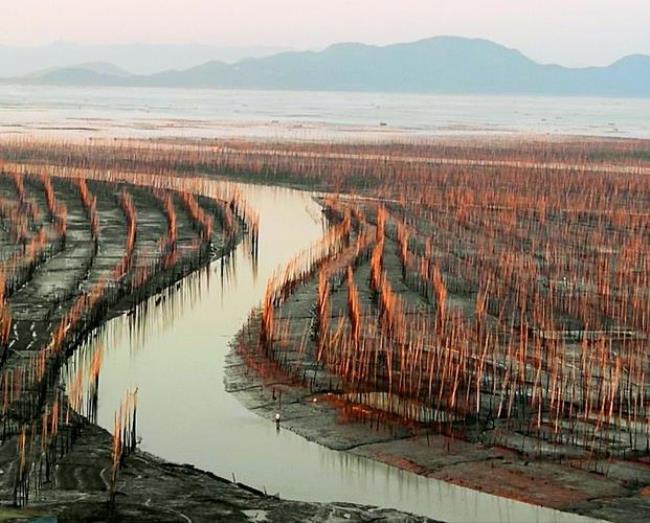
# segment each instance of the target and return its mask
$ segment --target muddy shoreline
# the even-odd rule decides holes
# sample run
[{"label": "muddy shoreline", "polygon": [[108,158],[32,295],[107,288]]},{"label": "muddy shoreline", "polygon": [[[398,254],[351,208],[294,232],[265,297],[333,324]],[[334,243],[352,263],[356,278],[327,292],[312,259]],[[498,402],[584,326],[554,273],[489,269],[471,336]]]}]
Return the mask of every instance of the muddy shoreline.
[{"label": "muddy shoreline", "polygon": [[273,423],[280,413],[279,429],[292,431],[308,440],[331,449],[374,460],[426,477],[444,481],[497,496],[596,519],[624,523],[645,519],[650,509],[650,462],[615,459],[586,462],[571,458],[550,444],[539,450],[535,442],[528,441],[530,451],[491,445],[488,441],[467,441],[437,433],[416,424],[405,425],[399,420],[374,412],[365,405],[342,402],[338,397],[340,390],[321,370],[305,367],[305,376],[313,376],[308,385],[301,379],[288,375],[276,364],[259,355],[257,348],[259,336],[259,315],[253,315],[232,346],[227,358],[225,387],[249,410]]},{"label": "muddy shoreline", "polygon": [[[199,469],[191,465],[170,463],[139,449],[129,456],[121,470],[118,484],[117,501],[114,507],[108,506],[106,491],[111,462],[111,434],[95,425],[88,423],[83,428],[71,451],[60,461],[52,482],[45,485],[26,509],[20,510],[0,506],[0,520],[25,521],[38,517],[55,517],[59,521],[180,521],[227,521],[240,522],[263,521],[382,521],[393,522],[404,521],[419,522],[430,521],[423,518],[412,517],[398,511],[340,503],[317,504],[283,500]],[[0,455],[0,466],[4,467],[9,457],[3,451]]]}]

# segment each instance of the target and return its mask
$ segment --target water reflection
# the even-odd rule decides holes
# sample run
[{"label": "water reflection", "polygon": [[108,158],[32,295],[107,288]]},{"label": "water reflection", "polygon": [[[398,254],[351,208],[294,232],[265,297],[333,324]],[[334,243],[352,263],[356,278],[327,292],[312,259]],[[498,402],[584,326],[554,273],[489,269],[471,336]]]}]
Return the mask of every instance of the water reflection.
[{"label": "water reflection", "polygon": [[252,308],[259,303],[267,280],[275,269],[322,236],[321,210],[306,192],[242,185],[241,189],[247,199],[260,214],[259,261],[254,265],[246,255],[247,246],[241,245],[228,260],[218,261],[144,304],[131,317],[125,316],[112,320],[75,354],[64,379],[70,384],[77,369],[92,365],[94,352],[101,346],[105,347],[99,383],[96,422],[108,429],[125,390],[138,386],[138,425],[143,449],[171,461],[186,462],[283,497],[311,501],[345,501],[398,508],[448,521],[560,522],[586,519],[524,504],[429,479],[370,460],[324,448],[286,430],[276,431],[275,424],[259,417],[242,406],[223,386],[225,359],[231,341]]}]

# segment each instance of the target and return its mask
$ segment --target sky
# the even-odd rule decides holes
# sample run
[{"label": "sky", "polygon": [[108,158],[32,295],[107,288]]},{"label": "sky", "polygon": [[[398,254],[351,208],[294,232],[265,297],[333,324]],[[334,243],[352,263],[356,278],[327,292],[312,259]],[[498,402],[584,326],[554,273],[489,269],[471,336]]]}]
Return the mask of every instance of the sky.
[{"label": "sky", "polygon": [[572,66],[605,65],[625,55],[636,53],[650,54],[650,0],[0,0],[0,44],[33,46],[60,40],[81,43],[200,43],[224,46],[276,46],[300,49],[321,49],[332,43],[353,41],[379,45],[409,41],[439,35],[452,35],[487,38],[517,49],[537,61]]}]

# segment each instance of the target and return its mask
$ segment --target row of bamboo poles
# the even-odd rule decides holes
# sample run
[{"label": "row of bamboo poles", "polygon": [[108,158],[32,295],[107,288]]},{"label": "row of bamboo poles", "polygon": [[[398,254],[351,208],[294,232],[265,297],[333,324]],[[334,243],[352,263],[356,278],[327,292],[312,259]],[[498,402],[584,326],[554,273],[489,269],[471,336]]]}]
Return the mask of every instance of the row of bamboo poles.
[{"label": "row of bamboo poles", "polygon": [[432,168],[465,166],[468,160],[483,168],[494,166],[518,169],[533,165],[544,165],[546,169],[561,166],[589,167],[604,172],[641,172],[648,167],[647,140],[625,140],[582,138],[555,140],[533,137],[486,140],[408,138],[403,140],[356,143],[333,141],[274,143],[233,139],[203,140],[199,142],[118,140],[104,141],[62,141],[58,139],[36,139],[28,137],[7,137],[0,144],[8,161],[23,160],[27,157],[36,162],[46,161],[61,165],[84,167],[91,165],[101,169],[136,170],[163,173],[238,175],[273,181],[295,181],[306,180],[310,185],[326,183],[331,189],[362,185],[367,188],[375,186],[375,181],[383,179],[391,184],[397,178],[412,176],[413,171],[431,172]]},{"label": "row of bamboo poles", "polygon": [[[13,168],[4,163],[2,172],[10,174],[18,196],[18,206],[0,200],[2,219],[24,233],[24,252],[15,252],[4,262],[0,274],[0,333],[3,352],[0,367],[0,393],[2,397],[2,442],[17,434],[18,454],[14,499],[16,505],[26,505],[31,492],[38,492],[43,481],[49,481],[57,455],[60,459],[70,448],[86,420],[93,421],[96,416],[99,376],[102,360],[100,351],[95,353],[89,373],[76,375],[66,394],[55,389],[58,370],[67,353],[103,315],[107,306],[124,294],[136,293],[151,281],[158,272],[169,269],[175,271],[180,260],[177,254],[177,218],[172,199],[176,194],[198,232],[198,241],[185,263],[204,262],[215,234],[211,218],[199,204],[195,195],[208,199],[216,210],[223,229],[224,248],[232,248],[242,226],[256,239],[258,223],[256,216],[236,191],[198,184],[178,177],[171,181],[128,173],[116,176],[106,172],[86,178],[83,173],[61,170]],[[123,253],[112,269],[74,297],[53,327],[48,341],[18,364],[2,365],[11,351],[7,344],[11,331],[11,320],[5,298],[4,281],[25,264],[31,264],[28,279],[38,263],[45,261],[49,242],[58,241],[60,250],[65,248],[67,210],[54,191],[50,176],[68,180],[76,186],[82,207],[88,219],[93,246],[85,273],[89,274],[102,235],[96,196],[92,194],[87,182],[92,180],[116,189],[116,201],[123,215],[126,226]],[[166,233],[158,241],[158,254],[149,262],[143,253],[137,253],[138,220],[136,207],[126,187],[134,185],[144,186],[153,192],[164,211],[167,223]],[[113,445],[113,465],[109,501],[114,502],[119,466],[135,446],[135,393],[129,393],[116,417]],[[39,207],[28,198],[24,183],[26,178],[41,181],[51,227],[38,225]],[[14,240],[19,241],[20,235],[16,233]],[[26,213],[28,219],[20,221]],[[36,226],[38,232],[30,232]],[[90,385],[82,385],[86,379]]]},{"label": "row of bamboo poles", "polygon": [[[519,209],[499,211],[478,204],[455,213],[447,209],[432,213],[425,207],[392,203],[394,214],[381,205],[364,204],[355,214],[374,216],[373,223],[360,226],[375,231],[354,233],[362,245],[332,257],[312,258],[300,274],[312,275],[317,282],[314,302],[315,360],[340,379],[344,389],[369,402],[380,396],[383,408],[419,422],[450,429],[475,423],[496,423],[505,431],[520,431],[556,443],[568,444],[603,453],[650,452],[650,398],[647,385],[649,320],[647,276],[647,248],[632,237],[650,221],[637,216],[615,226],[611,214],[595,217],[585,213],[540,216],[540,210]],[[269,354],[282,361],[272,342],[284,336],[269,324],[282,303],[267,294],[262,311],[261,340]],[[402,282],[429,304],[417,310],[392,290],[392,282]],[[332,318],[331,297],[343,280],[347,291],[347,315]],[[295,276],[291,271],[273,282],[271,288],[295,290]],[[599,226],[628,239],[624,241],[593,235]],[[384,253],[393,248],[400,264],[384,267]],[[355,275],[358,264],[369,265],[369,280],[361,281]],[[367,287],[372,301],[360,300],[359,284]],[[591,243],[584,245],[575,235],[585,232]],[[344,206],[331,215],[352,215]],[[450,299],[465,303],[461,306],[450,306]]]}]

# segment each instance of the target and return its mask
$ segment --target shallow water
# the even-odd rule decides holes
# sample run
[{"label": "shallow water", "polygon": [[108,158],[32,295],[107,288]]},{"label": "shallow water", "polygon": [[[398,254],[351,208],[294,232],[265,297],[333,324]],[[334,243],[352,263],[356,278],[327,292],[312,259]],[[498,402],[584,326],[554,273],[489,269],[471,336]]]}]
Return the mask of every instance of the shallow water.
[{"label": "shallow water", "polygon": [[267,280],[274,270],[321,236],[320,210],[308,193],[287,189],[240,185],[244,196],[260,214],[261,222],[258,266],[251,263],[243,244],[238,247],[230,270],[223,270],[220,261],[184,280],[181,290],[172,294],[158,306],[150,299],[147,314],[139,315],[139,329],[130,329],[128,317],[119,317],[109,322],[96,338],[75,353],[69,367],[68,382],[76,368],[88,365],[94,351],[103,349],[104,359],[99,381],[98,424],[112,431],[113,416],[126,390],[138,386],[138,431],[143,449],[171,461],[189,463],[227,478],[233,478],[284,498],[311,501],[343,501],[397,508],[451,522],[489,521],[510,522],[557,522],[590,521],[585,518],[516,502],[430,479],[367,459],[324,448],[287,430],[276,431],[275,424],[249,411],[223,389],[224,359],[229,350],[229,343],[242,325],[251,309],[259,303]]},{"label": "shallow water", "polygon": [[255,91],[153,88],[21,86],[0,84],[0,133],[85,136],[192,137],[242,137],[308,139],[377,139],[424,136],[527,133],[650,138],[650,99],[569,97],[400,94],[388,93]]}]

